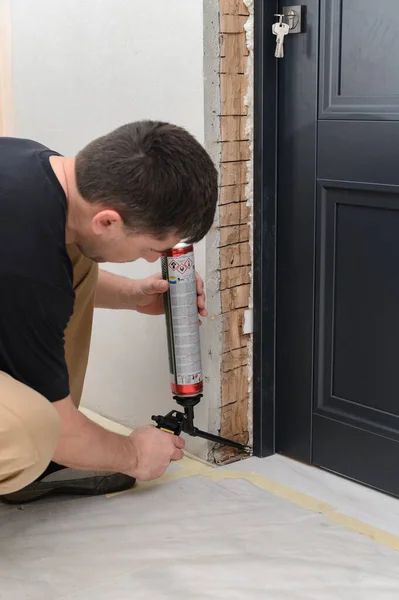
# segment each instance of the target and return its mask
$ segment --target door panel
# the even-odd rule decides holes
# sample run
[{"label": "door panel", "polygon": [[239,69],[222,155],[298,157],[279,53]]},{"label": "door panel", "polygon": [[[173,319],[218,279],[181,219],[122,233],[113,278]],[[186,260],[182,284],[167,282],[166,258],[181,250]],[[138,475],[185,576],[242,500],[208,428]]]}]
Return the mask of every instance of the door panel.
[{"label": "door panel", "polygon": [[398,497],[398,443],[385,437],[380,437],[362,429],[343,424],[338,420],[327,419],[319,415],[313,415],[314,435],[313,463],[331,471]]},{"label": "door panel", "polygon": [[399,496],[399,111],[399,3],[395,0],[310,0],[307,5],[307,33],[287,36],[284,59],[279,61],[279,87],[277,297],[276,441],[278,451],[308,461]]},{"label": "door panel", "polygon": [[319,264],[316,292],[319,300],[316,329],[318,333],[317,351],[315,355],[316,371],[315,413],[340,419],[344,422],[360,426],[379,434],[399,439],[399,367],[399,278],[398,274],[399,256],[399,196],[389,187],[364,185],[359,189],[342,182],[333,186],[330,182],[319,182],[319,238],[317,244]]},{"label": "door panel", "polygon": [[399,3],[392,0],[322,0],[320,10],[320,118],[340,118],[360,119],[391,118],[396,119],[399,113],[399,71],[398,67],[399,43],[397,28],[399,21]]},{"label": "door panel", "polygon": [[364,182],[371,181],[375,183],[397,185],[399,180],[398,156],[399,122],[387,121],[331,121],[318,121],[318,175],[320,179]]}]

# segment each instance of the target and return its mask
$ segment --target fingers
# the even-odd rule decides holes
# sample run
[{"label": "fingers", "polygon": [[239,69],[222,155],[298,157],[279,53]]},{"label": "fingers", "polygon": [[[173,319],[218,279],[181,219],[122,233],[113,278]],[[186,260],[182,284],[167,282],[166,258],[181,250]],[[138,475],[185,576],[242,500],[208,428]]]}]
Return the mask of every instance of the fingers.
[{"label": "fingers", "polygon": [[175,445],[175,449],[171,457],[171,461],[178,461],[182,459],[184,455],[183,450],[185,446],[185,443],[184,439],[179,436],[172,436],[172,440],[174,445]]},{"label": "fingers", "polygon": [[158,272],[158,273],[152,275],[147,278],[157,279],[159,280],[163,279],[162,273]]},{"label": "fingers", "polygon": [[177,449],[184,449],[185,445],[185,440],[179,436],[173,436],[173,438],[172,439]]},{"label": "fingers", "polygon": [[206,297],[204,289],[204,283],[201,277],[197,272],[196,274],[197,297],[197,299],[198,311],[201,316],[206,317],[208,313],[207,312],[205,308]]},{"label": "fingers", "polygon": [[154,283],[155,291],[157,293],[162,293],[166,292],[169,286],[169,283],[165,280],[161,280]]},{"label": "fingers", "polygon": [[200,275],[196,271],[196,278],[197,294],[200,295],[204,293],[204,285],[203,280]]},{"label": "fingers", "polygon": [[[201,317],[207,317],[208,313],[206,309],[203,307],[201,307],[199,301],[198,304],[198,311]],[[201,320],[200,323],[201,325]]]},{"label": "fingers", "polygon": [[203,293],[200,295],[197,294],[197,302],[199,310],[205,310],[205,294]]},{"label": "fingers", "polygon": [[167,281],[162,278],[161,274],[157,274],[152,276],[151,276],[142,280],[141,291],[144,295],[148,295],[157,294],[163,293],[167,291],[169,284]]},{"label": "fingers", "polygon": [[174,436],[151,425],[137,428],[128,436],[127,441],[130,452],[128,454],[129,457],[126,468],[122,471],[132,475],[141,481],[151,481],[161,476],[167,469],[171,461],[178,461],[182,459],[184,455],[183,450],[185,443],[183,439],[179,436]]},{"label": "fingers", "polygon": [[173,462],[181,460],[184,456],[184,454],[182,450],[177,448],[176,449],[172,456],[171,457],[171,461],[173,461]]},{"label": "fingers", "polygon": [[[149,296],[157,294],[163,294],[168,290],[169,282],[163,279],[161,274],[159,273],[141,280],[141,293],[145,296]],[[205,307],[206,299],[204,288],[204,283],[200,275],[197,272],[196,274],[197,303],[199,316],[207,317],[208,313]]]}]

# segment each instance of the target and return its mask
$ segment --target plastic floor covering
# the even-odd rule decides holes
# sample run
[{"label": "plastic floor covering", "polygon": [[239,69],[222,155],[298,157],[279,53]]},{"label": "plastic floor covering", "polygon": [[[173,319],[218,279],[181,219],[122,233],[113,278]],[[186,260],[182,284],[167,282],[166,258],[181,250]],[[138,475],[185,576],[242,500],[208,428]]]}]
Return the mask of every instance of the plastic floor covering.
[{"label": "plastic floor covering", "polygon": [[399,553],[327,518],[316,502],[311,510],[303,507],[295,491],[291,502],[290,492],[270,483],[258,487],[255,473],[249,479],[234,472],[234,467],[227,470],[206,468],[192,469],[192,461],[185,459],[181,468],[170,473],[162,482],[139,486],[134,490],[107,498],[59,498],[20,507],[0,506],[0,600],[166,600],[180,598],[187,600],[341,600],[393,600],[399,597]]}]

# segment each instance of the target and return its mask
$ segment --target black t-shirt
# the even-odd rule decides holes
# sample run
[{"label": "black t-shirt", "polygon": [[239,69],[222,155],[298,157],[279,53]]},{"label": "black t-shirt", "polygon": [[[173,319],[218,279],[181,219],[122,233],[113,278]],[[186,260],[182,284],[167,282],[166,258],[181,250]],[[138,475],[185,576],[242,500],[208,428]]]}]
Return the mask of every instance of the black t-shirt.
[{"label": "black t-shirt", "polygon": [[0,369],[44,395],[50,401],[61,400],[69,394],[69,377],[64,352],[64,332],[73,310],[74,300],[72,265],[66,250],[65,235],[67,204],[65,193],[50,165],[49,156],[58,154],[35,142],[23,139],[0,137]]}]

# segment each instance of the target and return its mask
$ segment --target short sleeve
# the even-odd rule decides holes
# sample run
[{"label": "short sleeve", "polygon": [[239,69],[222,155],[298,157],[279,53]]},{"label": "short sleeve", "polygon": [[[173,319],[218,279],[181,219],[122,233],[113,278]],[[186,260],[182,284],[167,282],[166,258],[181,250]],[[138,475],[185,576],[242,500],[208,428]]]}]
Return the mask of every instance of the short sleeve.
[{"label": "short sleeve", "polygon": [[69,383],[68,370],[65,359],[64,340],[64,333],[73,309],[73,294],[66,289],[16,275],[0,274],[0,369],[40,393],[51,402],[60,400],[69,395]]}]

